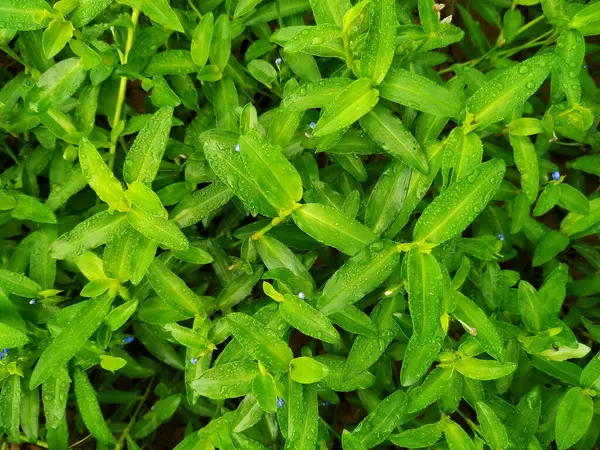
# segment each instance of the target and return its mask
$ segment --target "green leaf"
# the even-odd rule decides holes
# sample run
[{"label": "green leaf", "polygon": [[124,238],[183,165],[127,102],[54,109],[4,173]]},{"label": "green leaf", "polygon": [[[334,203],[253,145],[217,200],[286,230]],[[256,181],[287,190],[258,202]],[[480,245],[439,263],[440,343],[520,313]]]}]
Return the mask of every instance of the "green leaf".
[{"label": "green leaf", "polygon": [[465,432],[461,426],[451,420],[450,420],[445,423],[444,428],[444,433],[449,450],[475,450],[475,445],[469,435]]},{"label": "green leaf", "polygon": [[110,208],[123,212],[129,211],[130,207],[129,203],[126,198],[120,182],[116,178],[109,167],[105,163],[102,157],[91,142],[87,138],[82,138],[79,145],[79,158],[83,174],[86,179],[101,200],[108,204]]},{"label": "green leaf", "polygon": [[187,250],[190,245],[186,237],[175,223],[166,219],[157,216],[144,211],[134,206],[127,214],[127,219],[132,227],[147,238],[173,250]]},{"label": "green leaf", "polygon": [[335,97],[324,110],[314,130],[314,136],[324,136],[339,131],[355,122],[370,111],[378,101],[379,92],[373,88],[370,80],[366,78],[361,78],[353,82]]},{"label": "green leaf", "polygon": [[567,248],[570,242],[570,239],[558,231],[554,230],[551,230],[543,236],[536,246],[533,257],[532,266],[536,267],[547,263],[556,257],[561,252]]},{"label": "green leaf", "polygon": [[71,38],[73,35],[74,28],[71,22],[63,20],[58,20],[54,19],[49,25],[43,33],[42,42],[43,50],[46,58],[52,58],[61,51]]},{"label": "green leaf", "polygon": [[[211,11],[203,16],[194,31],[190,51],[192,60],[196,66],[200,69],[204,67],[208,60],[214,25],[214,16]],[[237,12],[240,6],[239,3],[235,11]]]},{"label": "green leaf", "polygon": [[302,205],[302,208],[295,209],[292,215],[294,221],[300,229],[318,241],[326,245],[336,248],[346,254],[353,255],[374,242],[377,238],[374,233],[358,221],[349,218],[338,209],[328,206],[312,203]]},{"label": "green leaf", "polygon": [[390,227],[396,218],[398,210],[400,210],[405,202],[411,178],[412,170],[403,163],[398,160],[392,160],[385,169],[378,180],[367,202],[364,220],[365,224],[370,227],[376,235],[380,235]]},{"label": "green leaf", "polygon": [[472,358],[465,358],[467,359],[462,359],[455,363],[455,367],[457,371],[466,377],[478,380],[494,380],[513,373],[517,367],[516,363],[509,362],[504,364],[493,360],[484,360]]},{"label": "green leaf", "polygon": [[382,98],[421,111],[439,116],[453,117],[458,117],[461,111],[462,103],[459,98],[455,93],[427,78],[405,70],[398,68],[392,70],[378,88]]},{"label": "green leaf", "polygon": [[283,155],[278,147],[270,145],[256,131],[252,131],[248,134],[240,137],[239,146],[241,156],[247,171],[270,204],[278,210],[289,209],[302,198],[302,183],[299,175],[293,166]]},{"label": "green leaf", "polygon": [[3,269],[0,269],[0,288],[4,290],[6,293],[27,298],[36,298],[42,289],[40,285],[26,276],[22,274]]},{"label": "green leaf", "polygon": [[389,436],[389,440],[396,446],[408,448],[423,448],[434,445],[441,437],[443,430],[443,422],[436,422],[436,423],[424,425],[413,429],[404,430],[398,434]]},{"label": "green leaf", "polygon": [[365,44],[361,53],[361,75],[371,79],[375,85],[381,84],[386,76],[394,58],[396,43],[395,37],[398,24],[396,17],[395,5],[393,0],[375,0],[373,4],[373,11]]},{"label": "green leaf", "polygon": [[290,377],[295,381],[302,384],[311,384],[319,381],[328,375],[329,371],[328,367],[312,358],[308,357],[300,357],[298,358],[294,358],[290,363],[289,367],[290,373]]},{"label": "green leaf", "polygon": [[335,344],[340,342],[340,336],[327,317],[322,312],[315,309],[309,304],[296,296],[288,294],[284,296],[284,300],[279,304],[279,311],[284,320],[292,326],[304,334],[315,338],[324,342]]},{"label": "green leaf", "polygon": [[226,204],[232,198],[233,194],[231,190],[224,184],[217,182],[206,187],[191,193],[182,199],[171,212],[170,219],[177,224],[180,228],[184,228],[194,225],[210,215]]},{"label": "green leaf", "polygon": [[83,83],[86,76],[86,72],[81,63],[80,58],[70,58],[61,61],[51,67],[38,79],[36,84],[28,93],[26,99],[26,107],[29,112],[34,113],[41,113],[45,112],[52,106],[59,106],[75,93]]},{"label": "green leaf", "polygon": [[488,444],[492,449],[499,450],[508,447],[508,435],[505,427],[492,408],[485,403],[481,402],[477,402],[476,406],[477,416],[483,436]]},{"label": "green leaf", "polygon": [[421,253],[418,247],[414,246],[407,255],[406,264],[408,301],[413,327],[413,336],[422,346],[434,340],[437,331],[441,326],[442,302],[444,289],[441,269],[437,261],[431,254]]},{"label": "green leaf", "polygon": [[149,435],[157,429],[161,425],[169,421],[178,408],[181,402],[181,394],[176,394],[165,398],[163,398],[156,402],[149,411],[136,422],[131,431],[131,435],[136,439],[140,439]]},{"label": "green leaf", "polygon": [[173,113],[173,108],[165,106],[158,110],[140,131],[129,151],[123,166],[123,172],[124,180],[128,183],[139,181],[146,184],[150,184],[156,176],[163,155],[165,151],[171,126],[171,121]]},{"label": "green leaf", "polygon": [[474,95],[470,97],[465,106],[466,112],[473,115],[471,122],[473,128],[482,129],[494,123],[505,119],[512,111],[521,107],[538,89],[550,73],[554,60],[554,55],[551,53],[533,57],[503,71],[479,89]]},{"label": "green leaf", "polygon": [[310,5],[316,20],[317,24],[322,24],[329,23],[336,24],[341,27],[342,25],[343,18],[346,12],[350,9],[351,5],[348,0],[341,0],[337,1],[331,0],[311,0]]},{"label": "green leaf", "polygon": [[253,361],[236,361],[211,368],[204,372],[199,379],[192,381],[191,385],[197,395],[203,396],[214,399],[225,399],[245,396],[251,392],[253,379],[259,373],[258,364]]},{"label": "green leaf", "polygon": [[102,323],[109,311],[110,306],[115,297],[107,292],[99,297],[85,302],[86,307],[81,309],[73,318],[71,323],[57,336],[43,352],[34,369],[29,384],[31,389],[35,388],[52,376],[73,358]]},{"label": "green leaf", "polygon": [[458,291],[455,294],[456,307],[453,314],[460,320],[470,327],[469,329],[474,331],[474,337],[488,354],[502,363],[504,362],[504,343],[502,337],[491,320],[487,316],[485,312],[475,303],[470,299]]},{"label": "green leaf", "polygon": [[422,241],[439,244],[459,235],[469,226],[481,212],[492,198],[501,183],[505,170],[505,165],[503,161],[498,159],[494,159],[481,164],[471,171],[467,177],[459,180],[446,189],[424,210],[415,227],[413,237],[417,241]]},{"label": "green leaf", "polygon": [[539,169],[538,158],[533,144],[528,136],[519,136],[509,135],[511,145],[513,149],[514,159],[518,169],[521,174],[521,186],[526,196],[531,204],[537,199],[539,188]]},{"label": "green leaf", "polygon": [[184,281],[169,269],[164,263],[157,259],[155,259],[150,266],[146,276],[152,287],[157,294],[162,299],[174,310],[186,316],[192,316],[195,314],[206,315],[203,303],[199,297],[186,285]]},{"label": "green leaf", "polygon": [[555,425],[556,441],[559,450],[570,448],[584,436],[591,423],[594,413],[594,407],[592,399],[579,387],[572,387],[567,392],[563,398],[558,408]]},{"label": "green leaf", "polygon": [[231,52],[231,26],[227,15],[222,14],[215,20],[209,54],[210,63],[220,68],[221,72],[226,68]]},{"label": "green leaf", "polygon": [[293,358],[291,350],[273,331],[264,328],[262,324],[252,317],[242,313],[231,313],[226,316],[232,333],[236,339],[252,357],[258,360],[266,366],[269,370],[279,373],[287,372],[289,363]]},{"label": "green leaf", "polygon": [[399,255],[393,242],[381,240],[370,245],[353,256],[339,269],[333,275],[325,284],[321,295],[317,301],[317,306],[323,314],[328,315],[338,312],[358,301],[381,285],[399,265]]},{"label": "green leaf", "polygon": [[117,0],[118,3],[127,5],[133,8],[138,9],[152,20],[162,25],[166,28],[181,32],[184,31],[182,26],[177,16],[169,4],[168,0]]},{"label": "green leaf", "polygon": [[2,420],[3,428],[6,432],[11,440],[18,442],[20,441],[20,434],[19,430],[21,405],[22,399],[21,376],[17,374],[12,374],[5,379],[2,389],[0,393],[0,419]]},{"label": "green leaf", "polygon": [[354,438],[367,448],[372,448],[386,440],[393,431],[401,422],[406,409],[407,401],[407,396],[402,389],[397,390],[381,401],[375,410],[359,423],[352,433]]},{"label": "green leaf", "polygon": [[482,162],[483,150],[483,146],[481,140],[477,134],[473,133],[464,134],[463,128],[454,128],[450,134],[445,144],[444,159],[442,165],[442,173],[445,186],[467,176],[476,166]]},{"label": "green leaf", "polygon": [[52,17],[50,5],[44,0],[2,0],[0,3],[0,28],[20,31],[35,30],[43,28],[49,23]]},{"label": "green leaf", "polygon": [[429,168],[426,156],[415,138],[399,119],[386,107],[382,105],[378,105],[360,119],[360,123],[361,127],[383,150],[406,163],[408,166],[425,174],[429,173]]},{"label": "green leaf", "polygon": [[274,413],[277,411],[277,389],[275,380],[272,375],[265,371],[259,364],[259,368],[262,371],[256,375],[252,383],[252,392],[261,407],[265,412]]},{"label": "green leaf", "polygon": [[76,369],[74,376],[74,386],[78,409],[82,417],[84,423],[90,434],[101,442],[108,444],[115,444],[116,440],[108,426],[102,414],[97,398],[97,394],[90,382],[87,375],[80,369]]}]

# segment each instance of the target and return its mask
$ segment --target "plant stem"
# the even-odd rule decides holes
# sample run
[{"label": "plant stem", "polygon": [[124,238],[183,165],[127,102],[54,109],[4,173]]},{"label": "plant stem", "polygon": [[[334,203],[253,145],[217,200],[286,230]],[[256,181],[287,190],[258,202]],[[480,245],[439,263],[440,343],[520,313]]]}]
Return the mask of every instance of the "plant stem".
[{"label": "plant stem", "polygon": [[134,425],[139,414],[151,391],[152,386],[154,378],[151,379],[145,391],[136,408],[130,421],[119,438],[114,450],[120,450],[123,443],[129,434]]},{"label": "plant stem", "polygon": [[[125,76],[120,78],[120,83],[115,110],[111,126],[114,131],[120,123],[123,106],[125,100],[128,78]],[[131,15],[132,24],[128,29],[127,34],[127,38],[124,51],[121,57],[120,56],[121,65],[126,65],[133,43],[134,35],[140,12],[137,9],[133,8]],[[111,136],[109,163],[109,168],[113,169],[116,150],[116,145],[119,133],[113,133]]]}]

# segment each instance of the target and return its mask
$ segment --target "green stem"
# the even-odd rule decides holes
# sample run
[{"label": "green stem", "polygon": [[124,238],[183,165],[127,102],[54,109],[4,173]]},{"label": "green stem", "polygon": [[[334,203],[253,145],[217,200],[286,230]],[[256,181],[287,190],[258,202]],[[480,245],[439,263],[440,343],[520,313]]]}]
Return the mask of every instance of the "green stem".
[{"label": "green stem", "polygon": [[258,240],[266,233],[274,227],[278,225],[283,221],[286,216],[282,216],[274,218],[267,226],[266,226],[252,235],[252,240]]},{"label": "green stem", "polygon": [[[125,100],[128,77],[121,77],[119,89],[117,97],[116,105],[111,126],[113,130],[120,124],[123,105]],[[132,25],[128,29],[127,34],[127,38],[124,51],[120,59],[121,61],[121,65],[127,65],[128,57],[132,47],[136,27],[139,17],[140,11],[134,8],[133,8],[131,16]],[[111,137],[109,161],[109,167],[113,170],[117,142],[119,133],[114,133]]]},{"label": "green stem", "polygon": [[[39,447],[46,448],[48,448],[48,444],[45,441],[39,440],[36,442],[30,442],[25,435],[21,435],[20,438],[22,441],[31,443]],[[7,448],[5,447],[6,443],[3,443],[3,445],[2,449]]]},{"label": "green stem", "polygon": [[529,22],[525,24],[518,30],[517,31],[516,36],[524,32],[536,24],[545,19],[545,17],[542,13],[541,15]]},{"label": "green stem", "polygon": [[342,436],[327,422],[322,418],[319,419],[322,421],[322,422],[337,439],[341,442],[342,440]]},{"label": "green stem", "polygon": [[119,438],[114,450],[120,450],[125,440],[129,434],[134,425],[139,414],[151,391],[152,386],[154,378],[151,379],[144,394],[140,400],[136,408],[130,421]]},{"label": "green stem", "polygon": [[201,19],[202,17],[202,15],[196,7],[193,2],[193,0],[188,0],[188,4],[190,7],[198,17],[198,19]]}]

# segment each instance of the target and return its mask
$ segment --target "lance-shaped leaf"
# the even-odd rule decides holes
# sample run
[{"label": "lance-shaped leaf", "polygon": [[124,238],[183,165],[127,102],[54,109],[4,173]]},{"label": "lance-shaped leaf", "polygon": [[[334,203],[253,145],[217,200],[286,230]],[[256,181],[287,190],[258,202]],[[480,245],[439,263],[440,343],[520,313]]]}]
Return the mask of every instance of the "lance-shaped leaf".
[{"label": "lance-shaped leaf", "polygon": [[342,28],[332,24],[320,24],[322,25],[311,26],[299,32],[283,45],[286,53],[291,54],[301,52],[318,56],[329,57],[343,57],[343,48],[341,40]]},{"label": "lance-shaped leaf", "polygon": [[284,108],[292,111],[302,111],[313,108],[323,108],[327,106],[346,88],[351,84],[352,80],[344,77],[335,77],[333,78],[328,78],[302,85],[296,90],[287,95],[283,98],[282,105]]},{"label": "lance-shaped leaf", "polygon": [[26,108],[33,113],[42,113],[48,110],[52,106],[59,106],[76,92],[85,80],[86,75],[86,71],[82,65],[80,58],[69,58],[59,62],[44,72],[35,85],[28,93],[26,99]]},{"label": "lance-shaped leaf", "polygon": [[21,376],[16,373],[8,376],[3,383],[3,387],[0,393],[0,418],[2,421],[4,429],[11,440],[20,441],[20,435],[19,431],[22,396]]},{"label": "lance-shaped leaf", "polygon": [[380,105],[376,105],[370,112],[360,119],[360,125],[368,134],[383,150],[406,163],[410,167],[427,174],[429,170],[427,159],[421,147],[412,134],[407,129],[399,118],[397,118],[386,106]]},{"label": "lance-shaped leaf", "polygon": [[369,197],[366,207],[364,222],[368,226],[378,235],[387,230],[397,217],[397,213],[404,203],[410,183],[412,170],[399,160],[394,159],[390,162],[381,175]]},{"label": "lance-shaped leaf", "polygon": [[558,408],[555,425],[556,441],[559,450],[563,450],[571,447],[579,441],[584,436],[590,425],[594,414],[594,407],[592,398],[588,395],[579,387],[572,387],[567,392],[563,398]]},{"label": "lance-shaped leaf", "polygon": [[445,144],[444,157],[442,168],[442,173],[445,186],[459,179],[463,178],[475,167],[482,162],[483,152],[483,146],[481,140],[477,134],[473,133],[464,134],[464,129],[456,127],[452,130]]},{"label": "lance-shaped leaf", "polygon": [[492,408],[483,402],[479,401],[476,405],[477,416],[483,436],[488,444],[492,449],[499,450],[508,447],[508,435],[505,427]]},{"label": "lance-shaped leaf", "polygon": [[206,315],[203,304],[200,298],[186,285],[184,281],[169,269],[164,263],[157,259],[155,259],[150,266],[146,275],[155,292],[174,310],[186,316],[192,316],[195,314]]},{"label": "lance-shaped leaf", "polygon": [[[390,297],[384,298],[376,305],[371,314],[372,320],[377,328],[377,333],[371,336],[363,335],[357,336],[352,345],[346,364],[344,371],[344,376],[349,377],[353,376],[367,369],[381,357],[401,329],[394,318],[393,314],[401,311],[404,307],[404,298],[400,295],[394,295]],[[332,319],[337,314],[332,314]]]},{"label": "lance-shaped leaf", "polygon": [[346,254],[353,255],[368,245],[372,244],[378,237],[368,228],[356,220],[349,218],[336,208],[315,203],[309,203],[294,211],[292,216],[297,226],[314,239],[326,245],[336,248]]},{"label": "lance-shaped leaf", "polygon": [[424,148],[430,170],[427,176],[417,170],[411,170],[410,180],[405,199],[394,221],[385,234],[386,238],[394,238],[398,233],[408,222],[412,213],[422,199],[427,193],[431,186],[442,164],[442,160],[444,155],[444,145],[438,141],[433,141],[424,145]]},{"label": "lance-shaped leaf", "polygon": [[42,42],[42,47],[46,58],[53,58],[56,54],[60,52],[72,37],[73,35],[74,28],[71,22],[63,20],[53,20],[43,33]]},{"label": "lance-shaped leaf", "polygon": [[383,442],[401,422],[406,409],[407,401],[407,397],[403,389],[398,389],[387,397],[364,419],[359,424],[352,433],[353,437],[357,439],[366,448],[372,448]]},{"label": "lance-shaped leaf", "polygon": [[224,184],[217,181],[206,187],[189,194],[180,201],[171,212],[171,220],[177,224],[180,228],[185,228],[199,222],[203,219],[209,216],[227,203],[233,196],[233,192]]},{"label": "lance-shaped leaf", "polygon": [[196,393],[198,395],[214,399],[225,399],[239,397],[249,394],[252,389],[252,383],[255,377],[259,372],[258,363],[246,360],[233,362],[214,367],[204,372],[199,379],[191,382],[192,387]]},{"label": "lance-shaped leaf", "polygon": [[318,122],[314,131],[314,136],[324,136],[341,130],[352,124],[366,114],[377,104],[379,95],[378,91],[372,87],[372,82],[367,78],[360,78],[352,83],[337,96],[330,103],[324,110]]},{"label": "lance-shaped leaf", "polygon": [[439,421],[432,424],[427,424],[416,428],[404,430],[398,434],[389,436],[389,441],[400,447],[407,448],[425,448],[434,445],[440,438],[443,432],[443,422]]},{"label": "lance-shaped leaf", "polygon": [[134,206],[127,214],[127,219],[132,227],[147,238],[173,250],[187,250],[189,247],[189,242],[186,237],[175,223],[166,219],[146,212]]},{"label": "lance-shaped leaf", "polygon": [[130,206],[129,202],[125,196],[121,184],[114,175],[112,171],[106,164],[101,156],[92,143],[86,138],[82,138],[79,144],[79,159],[83,174],[89,184],[101,200],[108,204],[110,208],[125,212],[129,210]]},{"label": "lance-shaped leaf", "polygon": [[539,189],[539,170],[538,157],[534,146],[528,136],[519,136],[509,135],[510,139],[510,143],[513,149],[514,159],[518,169],[521,174],[521,186],[530,203],[534,203],[537,198]]},{"label": "lance-shaped leaf", "polygon": [[481,129],[506,118],[509,113],[521,107],[538,89],[550,73],[554,60],[554,56],[551,52],[539,56],[535,56],[505,70],[480,88],[467,102],[465,106],[467,113],[473,115],[471,126]]},{"label": "lance-shaped leaf", "polygon": [[464,358],[455,363],[456,370],[465,377],[483,381],[501,378],[514,372],[517,368],[517,364],[511,362],[503,364],[497,361],[491,360],[486,360],[471,358]]},{"label": "lance-shaped leaf", "polygon": [[475,444],[471,438],[462,427],[452,420],[448,420],[444,426],[444,433],[449,450],[475,450]]},{"label": "lance-shaped leaf", "polygon": [[4,292],[21,297],[30,298],[36,298],[42,289],[40,285],[23,274],[14,272],[4,269],[0,269],[0,287]]},{"label": "lance-shaped leaf", "polygon": [[52,17],[50,5],[44,0],[3,0],[0,6],[0,28],[21,31],[37,30],[45,27],[50,21]]},{"label": "lance-shaped leaf", "polygon": [[192,60],[199,70],[205,66],[208,59],[213,32],[214,22],[214,16],[212,12],[208,12],[207,14],[203,15],[200,21],[194,31],[190,51]]},{"label": "lance-shaped leaf", "polygon": [[302,333],[328,343],[338,343],[340,340],[340,336],[327,317],[321,312],[314,308],[306,302],[293,295],[286,294],[279,306],[279,311],[284,320]]},{"label": "lance-shaped leaf", "polygon": [[85,344],[92,335],[103,322],[107,314],[114,299],[114,294],[107,292],[94,299],[85,302],[85,308],[81,308],[71,321],[50,344],[43,352],[34,369],[29,384],[31,389],[35,388],[52,376],[66,364]]},{"label": "lance-shaped leaf", "polygon": [[90,382],[87,374],[80,369],[77,369],[74,374],[75,396],[77,401],[78,409],[82,417],[84,423],[90,434],[100,441],[109,444],[115,444],[116,440],[108,426],[103,416],[98,401],[96,392]]},{"label": "lance-shaped leaf", "polygon": [[283,209],[289,209],[302,198],[303,189],[300,176],[294,167],[283,155],[279,147],[271,145],[256,131],[252,131],[248,134],[240,137],[239,148],[246,169],[271,205],[278,210]]},{"label": "lance-shaped leaf", "polygon": [[251,356],[265,365],[268,369],[278,373],[282,373],[287,371],[289,362],[294,358],[291,350],[286,343],[281,340],[274,332],[266,328],[262,324],[252,317],[242,313],[230,313],[226,317],[232,333],[235,338]]},{"label": "lance-shaped leaf", "polygon": [[263,262],[269,270],[284,268],[289,270],[295,275],[304,278],[314,284],[314,282],[307,268],[303,265],[301,260],[285,245],[281,242],[267,235],[263,235],[257,242],[258,252]]},{"label": "lance-shaped leaf", "polygon": [[504,362],[504,345],[503,340],[493,323],[479,306],[460,292],[456,291],[455,296],[456,307],[454,311],[454,315],[468,326],[471,333],[474,337],[481,345],[485,351],[500,362]]},{"label": "lance-shaped leaf", "polygon": [[289,376],[295,381],[302,384],[311,384],[319,381],[329,374],[329,367],[309,357],[301,357],[293,359],[290,363],[290,369]]},{"label": "lance-shaped leaf", "polygon": [[353,256],[326,282],[321,295],[316,304],[323,314],[328,315],[338,312],[355,303],[381,285],[399,265],[399,255],[395,243],[385,240],[381,240],[365,248]]},{"label": "lance-shaped leaf", "polygon": [[252,393],[257,400],[261,408],[268,413],[275,413],[277,410],[277,386],[274,377],[259,364],[260,373],[256,375],[252,383]]},{"label": "lance-shaped leaf", "polygon": [[422,112],[433,114],[437,116],[458,117],[460,113],[462,105],[460,98],[456,93],[420,75],[399,68],[391,71],[380,86],[378,87],[381,97],[399,104],[404,105]]},{"label": "lance-shaped leaf", "polygon": [[445,190],[429,204],[420,217],[415,227],[413,236],[416,241],[423,241],[439,244],[459,235],[475,220],[491,199],[501,184],[505,170],[505,162],[499,159],[493,159],[476,167],[467,177],[457,181]]},{"label": "lance-shaped leaf", "polygon": [[362,49],[361,56],[361,75],[371,79],[375,85],[381,84],[385,77],[390,67],[395,54],[396,42],[396,30],[398,26],[396,15],[395,4],[393,0],[376,0],[373,5],[373,11],[366,41]]},{"label": "lance-shaped leaf", "polygon": [[162,25],[166,28],[181,32],[184,31],[182,26],[176,14],[169,4],[168,0],[117,0],[117,2],[140,10],[152,20]]},{"label": "lance-shaped leaf", "polygon": [[123,166],[123,172],[124,180],[128,183],[135,181],[139,181],[146,184],[150,184],[155,178],[166,147],[172,122],[173,108],[166,106],[158,110],[144,126],[140,131],[128,153]]},{"label": "lance-shaped leaf", "polygon": [[111,214],[109,211],[102,211],[89,218],[75,226],[72,230],[60,236],[51,246],[51,253],[53,258],[60,259],[64,259],[71,256],[78,256],[90,249],[97,247],[119,237],[126,233],[128,229],[127,216],[126,214],[116,212]]},{"label": "lance-shaped leaf", "polygon": [[[205,155],[212,169],[222,182],[245,204],[251,209],[254,214],[259,213],[268,217],[276,217],[279,213],[269,202],[262,191],[248,172],[241,157],[240,153],[236,151],[236,139],[228,139],[222,141],[212,140],[208,140],[205,145]],[[218,190],[223,192],[223,186]]]},{"label": "lance-shaped leaf", "polygon": [[442,312],[442,299],[444,290],[442,273],[438,262],[432,254],[421,253],[418,247],[414,246],[407,255],[407,285],[409,305],[413,327],[413,337],[424,345],[432,341],[441,325],[440,319]]},{"label": "lance-shaped leaf", "polygon": [[342,26],[344,14],[352,7],[348,0],[340,0],[336,1],[332,0],[310,0],[310,6],[313,12],[317,24],[323,24],[328,23],[337,24],[338,26]]}]

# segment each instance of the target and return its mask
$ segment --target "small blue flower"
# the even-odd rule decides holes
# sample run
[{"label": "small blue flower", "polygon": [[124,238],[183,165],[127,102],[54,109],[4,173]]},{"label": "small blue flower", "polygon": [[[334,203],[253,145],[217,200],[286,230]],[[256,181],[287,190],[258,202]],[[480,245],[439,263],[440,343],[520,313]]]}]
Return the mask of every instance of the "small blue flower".
[{"label": "small blue flower", "polygon": [[323,402],[322,406],[323,406],[325,407],[330,405],[330,402],[326,401],[324,402]]},{"label": "small blue flower", "polygon": [[30,305],[35,305],[39,302],[35,299],[31,299],[29,302]]},{"label": "small blue flower", "polygon": [[277,408],[279,409],[283,406],[285,402],[282,398],[278,397],[277,398]]},{"label": "small blue flower", "polygon": [[311,122],[309,125],[311,129],[315,129],[316,128],[316,124],[315,122]]},{"label": "small blue flower", "polygon": [[104,350],[106,353],[110,352],[110,346],[109,348],[108,346],[104,348]]},{"label": "small blue flower", "polygon": [[124,338],[123,341],[125,344],[129,344],[129,343],[133,342],[134,338],[135,337],[129,336],[128,336]]},{"label": "small blue flower", "polygon": [[498,238],[500,241],[504,241],[505,237],[501,232],[498,236]]},{"label": "small blue flower", "polygon": [[235,146],[235,150],[236,152],[240,152],[240,148],[239,144],[236,144]]},{"label": "small blue flower", "polygon": [[278,58],[275,60],[275,64],[279,66],[282,62],[282,59],[280,58]]},{"label": "small blue flower", "polygon": [[4,348],[2,353],[6,355],[9,353],[9,349],[8,348]]},{"label": "small blue flower", "polygon": [[190,359],[190,363],[192,364],[196,364],[198,360],[196,357],[194,357]]},{"label": "small blue flower", "polygon": [[0,362],[4,357],[5,356],[4,353],[0,353]]},{"label": "small blue flower", "polygon": [[302,292],[301,291],[298,295],[299,298],[303,300],[305,299],[305,294]]},{"label": "small blue flower", "polygon": [[560,180],[561,175],[559,171],[554,171],[552,174],[552,178],[556,181]]}]

